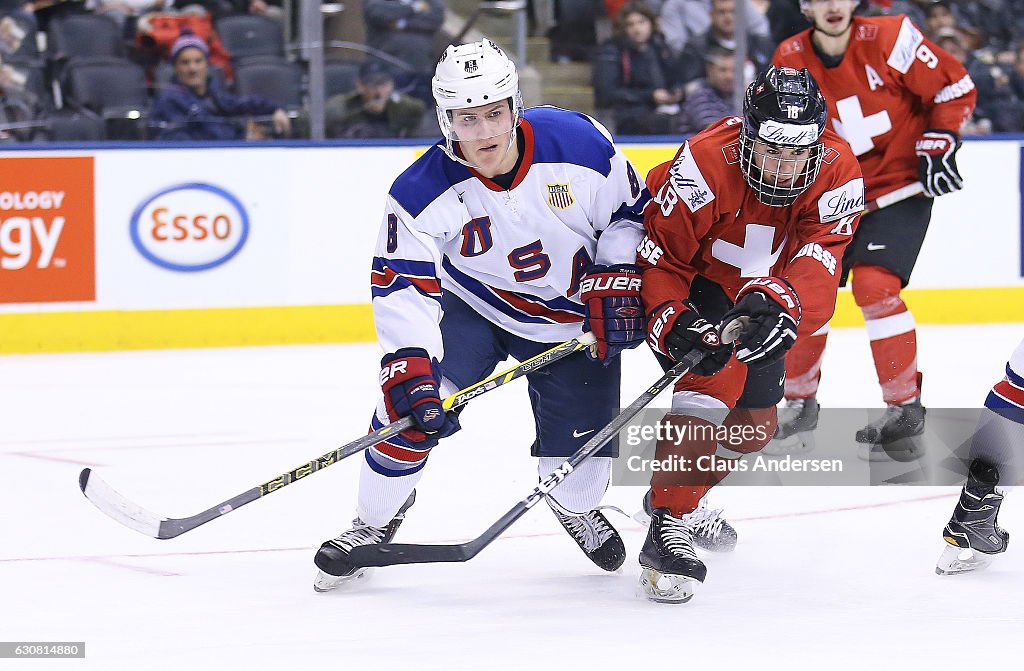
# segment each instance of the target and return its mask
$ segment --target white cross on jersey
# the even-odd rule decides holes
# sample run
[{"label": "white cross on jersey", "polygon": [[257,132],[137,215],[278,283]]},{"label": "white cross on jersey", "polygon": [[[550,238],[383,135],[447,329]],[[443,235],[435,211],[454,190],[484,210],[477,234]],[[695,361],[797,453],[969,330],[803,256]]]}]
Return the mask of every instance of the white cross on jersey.
[{"label": "white cross on jersey", "polygon": [[837,133],[841,135],[850,145],[855,155],[859,156],[874,148],[873,138],[884,134],[892,129],[891,121],[886,109],[865,117],[858,96],[854,95],[840,100],[836,104],[838,119],[833,119],[833,124]]},{"label": "white cross on jersey", "polygon": [[739,269],[741,277],[765,277],[771,275],[771,270],[778,259],[786,242],[786,237],[775,251],[772,247],[775,229],[770,226],[758,224],[747,224],[745,230],[744,244],[740,246],[721,239],[715,240],[712,245],[712,256]]}]

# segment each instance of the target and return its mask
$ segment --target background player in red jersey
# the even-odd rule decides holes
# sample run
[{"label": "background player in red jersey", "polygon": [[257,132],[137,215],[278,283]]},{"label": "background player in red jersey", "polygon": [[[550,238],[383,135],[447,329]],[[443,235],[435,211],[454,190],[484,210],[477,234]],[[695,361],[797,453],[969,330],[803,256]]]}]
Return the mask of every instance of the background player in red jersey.
[{"label": "background player in red jersey", "polygon": [[[664,366],[696,350],[706,355],[675,387],[671,412],[665,419],[687,434],[683,441],[659,440],[656,450],[657,461],[695,464],[689,472],[654,472],[647,503],[652,522],[641,555],[641,590],[654,601],[686,602],[707,571],[694,552],[695,535],[715,535],[700,504],[706,492],[724,477],[743,455],[761,449],[773,435],[777,403],[782,399],[786,352],[801,332],[817,330],[832,317],[841,269],[838,262],[856,228],[864,200],[863,182],[857,161],[842,138],[826,127],[826,104],[812,76],[805,70],[772,67],[759,75],[746,91],[743,117],[725,118],[687,141],[672,160],[653,169],[646,180],[652,193],[657,194],[644,213],[646,237],[638,249],[639,263],[645,268],[642,298],[648,309],[648,342]],[[727,324],[739,316],[751,320],[735,349],[720,342],[716,324]],[[739,440],[719,440],[722,429]]]},{"label": "background player in red jersey", "polygon": [[[852,291],[865,319],[878,378],[887,408],[885,415],[856,433],[856,441],[870,445],[863,454],[880,458],[898,446],[889,443],[923,432],[924,421],[914,319],[899,294],[909,280],[930,221],[932,198],[959,190],[963,185],[954,157],[960,145],[958,131],[973,111],[976,95],[974,85],[961,64],[930,41],[904,16],[854,17],[857,0],[801,0],[801,8],[814,27],[781,42],[772,60],[777,65],[808,69],[819,83],[828,104],[831,125],[849,144],[862,166],[869,203],[887,195],[923,190],[925,197],[908,198],[865,216],[843,259],[844,274],[853,269]],[[777,439],[765,452],[793,452],[809,450],[813,444],[810,431],[817,426],[818,405],[816,396],[828,326],[800,339],[787,358],[786,409],[780,414]]]}]

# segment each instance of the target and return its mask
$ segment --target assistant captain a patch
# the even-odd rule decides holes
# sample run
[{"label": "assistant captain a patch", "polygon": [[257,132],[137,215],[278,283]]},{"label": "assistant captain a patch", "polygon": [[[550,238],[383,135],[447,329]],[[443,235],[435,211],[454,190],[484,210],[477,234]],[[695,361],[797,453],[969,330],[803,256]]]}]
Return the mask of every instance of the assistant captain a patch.
[{"label": "assistant captain a patch", "polygon": [[575,201],[571,192],[568,184],[551,184],[547,184],[548,192],[548,203],[553,207],[559,209],[566,209],[573,205]]}]

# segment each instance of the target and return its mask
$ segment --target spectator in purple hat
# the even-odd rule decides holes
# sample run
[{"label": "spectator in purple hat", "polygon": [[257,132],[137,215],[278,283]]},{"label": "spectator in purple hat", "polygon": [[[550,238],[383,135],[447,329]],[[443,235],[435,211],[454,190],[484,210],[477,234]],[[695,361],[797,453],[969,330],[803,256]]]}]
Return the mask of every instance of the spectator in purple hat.
[{"label": "spectator in purple hat", "polygon": [[176,141],[235,140],[245,139],[244,123],[247,117],[260,115],[271,116],[276,134],[287,137],[291,129],[288,114],[282,106],[261,96],[255,95],[240,96],[226,90],[218,80],[209,76],[209,48],[205,41],[188,31],[184,31],[171,48],[170,56],[174,71],[172,82],[157,98],[150,115],[150,123],[155,139]]}]

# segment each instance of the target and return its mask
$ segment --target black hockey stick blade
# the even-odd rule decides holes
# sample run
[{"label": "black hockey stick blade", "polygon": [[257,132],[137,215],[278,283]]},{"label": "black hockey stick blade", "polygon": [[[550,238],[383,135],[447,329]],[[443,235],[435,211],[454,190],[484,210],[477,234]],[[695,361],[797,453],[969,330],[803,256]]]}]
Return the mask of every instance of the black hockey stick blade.
[{"label": "black hockey stick blade", "polygon": [[[86,498],[107,516],[125,526],[145,535],[159,539],[173,538],[229,513],[243,506],[366,449],[391,435],[412,427],[414,423],[412,417],[404,417],[276,477],[192,516],[181,518],[171,518],[159,515],[137,505],[112,488],[89,468],[84,468],[79,477],[79,486]],[[493,375],[444,399],[442,403],[446,411],[466,405],[470,400],[592,345],[597,341],[593,333],[585,333],[578,337],[560,344],[510,368]]]},{"label": "black hockey stick blade", "polygon": [[[703,358],[702,353],[694,351],[686,355],[584,445],[537,485],[526,498],[519,502],[477,538],[460,544],[410,544],[392,543],[358,546],[352,549],[344,562],[331,566],[329,572],[339,576],[353,569],[404,564],[463,562],[470,560],[491,543],[569,475],[581,463],[595,454],[663,391],[688,372]],[[731,343],[739,338],[749,321],[748,317],[738,317],[721,330],[722,342]]]}]

